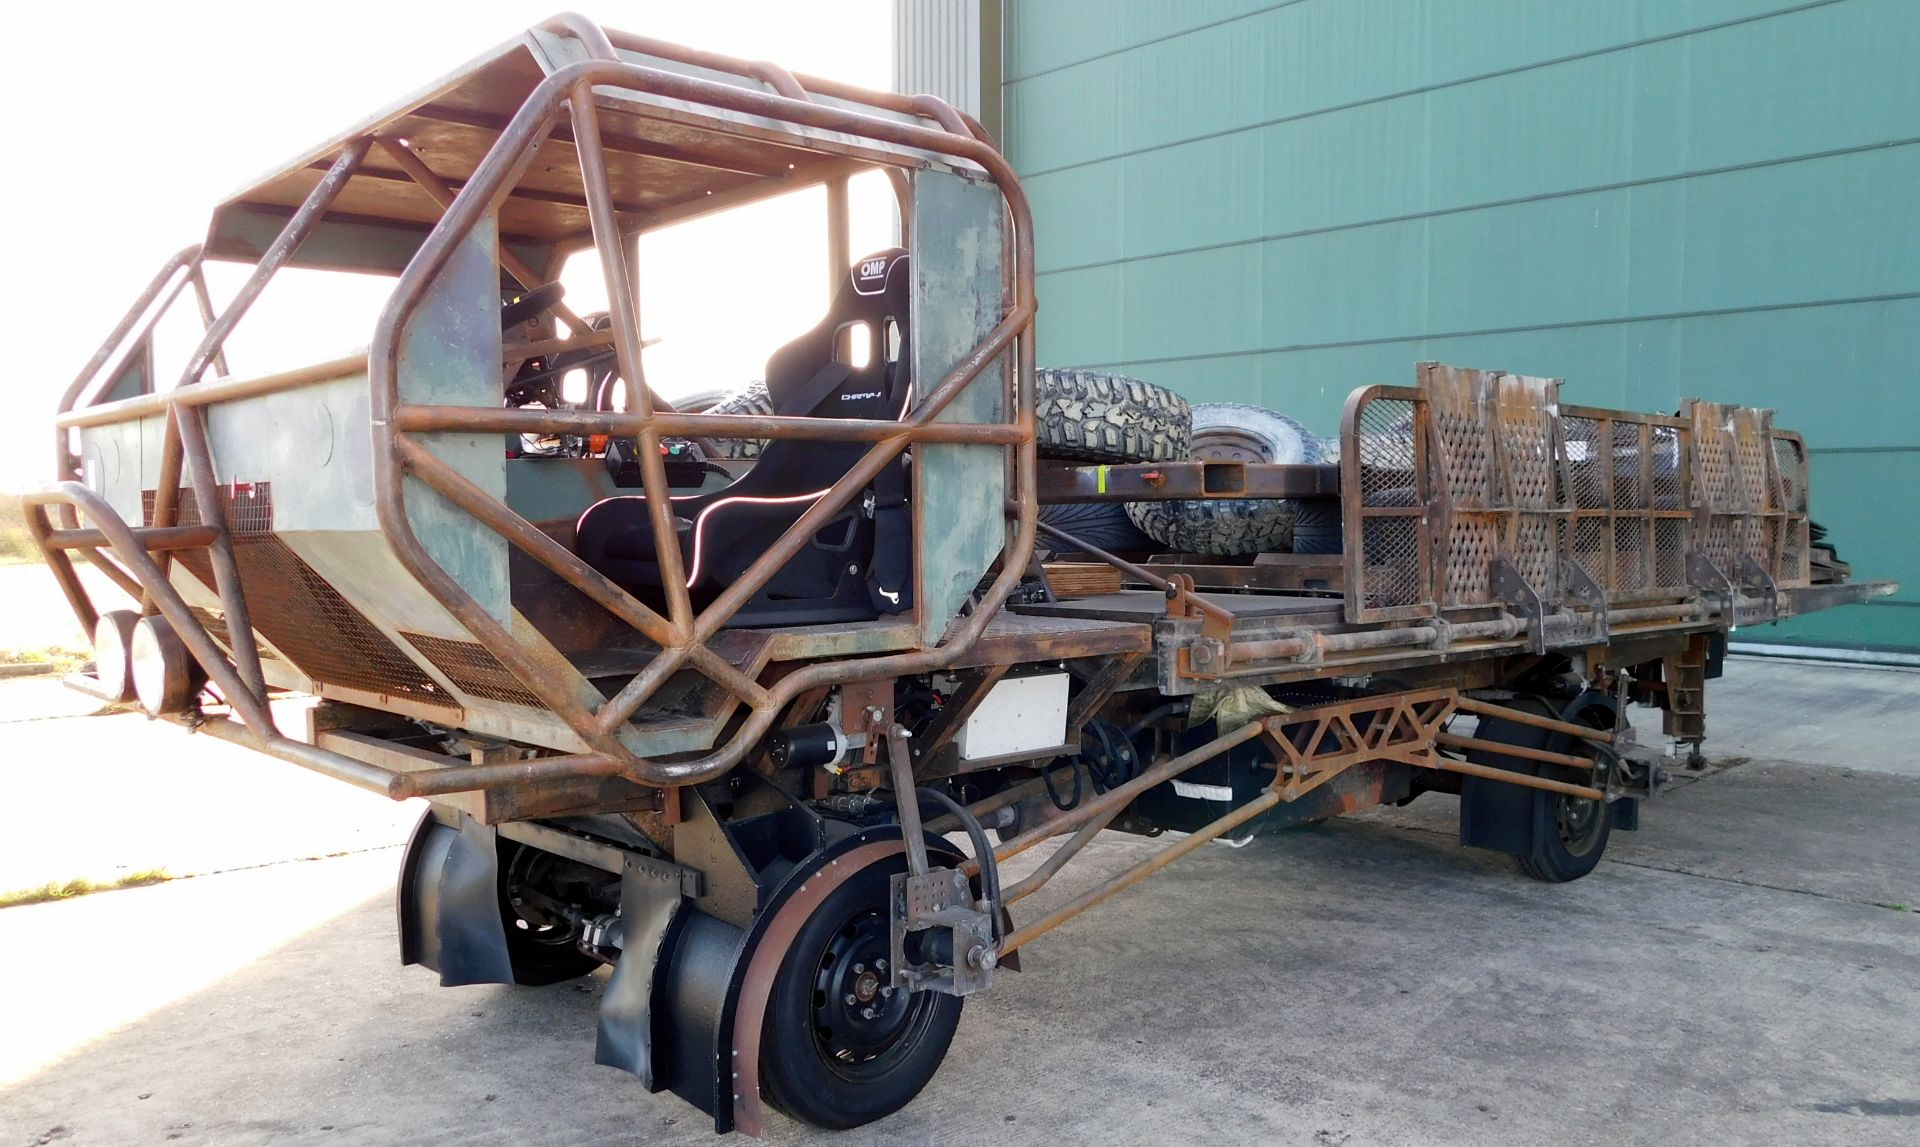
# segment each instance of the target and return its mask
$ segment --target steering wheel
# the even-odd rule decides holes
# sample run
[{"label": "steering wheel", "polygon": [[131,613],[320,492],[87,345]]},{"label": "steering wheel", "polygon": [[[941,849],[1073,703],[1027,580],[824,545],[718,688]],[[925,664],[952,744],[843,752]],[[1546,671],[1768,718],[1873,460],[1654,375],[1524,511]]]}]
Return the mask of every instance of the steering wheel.
[{"label": "steering wheel", "polygon": [[547,283],[524,293],[516,301],[503,305],[501,312],[502,329],[508,329],[524,323],[550,310],[560,302],[565,293],[565,287],[556,281]]}]

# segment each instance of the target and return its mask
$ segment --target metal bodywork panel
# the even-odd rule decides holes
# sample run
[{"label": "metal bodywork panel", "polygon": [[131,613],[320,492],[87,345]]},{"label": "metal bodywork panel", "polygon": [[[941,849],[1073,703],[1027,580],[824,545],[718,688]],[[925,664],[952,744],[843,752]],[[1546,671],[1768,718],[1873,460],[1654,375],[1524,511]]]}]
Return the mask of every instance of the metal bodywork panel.
[{"label": "metal bodywork panel", "polygon": [[[937,170],[914,173],[912,354],[916,394],[924,396],[999,323],[1004,313],[1001,294],[1005,212],[997,189]],[[937,642],[1006,541],[1004,452],[997,445],[928,443],[915,450],[913,484],[921,638],[928,646]],[[994,423],[1007,417],[1005,357],[981,373],[941,416],[940,422]]]},{"label": "metal bodywork panel", "polygon": [[[501,385],[500,277],[495,252],[498,220],[490,214],[485,223],[466,236],[403,333],[397,383],[402,400],[422,403],[498,407]],[[494,531],[477,527],[471,516],[422,482],[407,478],[407,503],[414,531],[433,558],[500,623],[510,621],[506,539]],[[466,479],[497,499],[505,496],[504,453],[498,436],[471,434],[440,434],[427,437],[427,449]]]}]

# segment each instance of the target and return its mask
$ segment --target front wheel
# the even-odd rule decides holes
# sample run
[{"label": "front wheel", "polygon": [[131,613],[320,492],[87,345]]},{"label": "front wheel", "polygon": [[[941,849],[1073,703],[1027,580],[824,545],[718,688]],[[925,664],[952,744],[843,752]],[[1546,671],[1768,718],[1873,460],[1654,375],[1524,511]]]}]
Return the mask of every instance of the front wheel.
[{"label": "front wheel", "polygon": [[892,988],[889,961],[890,877],[906,870],[905,856],[895,855],[872,864],[832,892],[800,929],[780,966],[767,1007],[761,1045],[761,1079],[766,1098],[790,1116],[821,1128],[839,1130],[864,1125],[899,1110],[915,1097],[938,1070],[956,1030],[963,1001],[952,995]]}]

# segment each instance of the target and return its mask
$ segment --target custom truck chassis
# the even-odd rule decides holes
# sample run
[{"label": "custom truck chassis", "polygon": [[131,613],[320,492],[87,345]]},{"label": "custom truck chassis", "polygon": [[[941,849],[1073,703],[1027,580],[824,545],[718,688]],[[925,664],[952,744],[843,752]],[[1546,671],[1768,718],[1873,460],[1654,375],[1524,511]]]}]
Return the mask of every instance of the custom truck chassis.
[{"label": "custom truck chassis", "polygon": [[[595,1056],[710,1112],[717,1130],[759,1131],[766,1101],[820,1126],[855,1126],[899,1108],[933,1076],[968,995],[987,989],[1041,936],[1209,841],[1442,791],[1461,795],[1463,841],[1513,853],[1542,880],[1582,876],[1674,766],[1624,721],[1628,703],[1657,704],[1672,738],[1696,747],[1705,733],[1703,689],[1727,630],[1889,592],[1888,584],[1812,581],[1805,446],[1763,410],[1697,401],[1670,417],[1565,405],[1557,381],[1424,364],[1413,387],[1366,386],[1346,403],[1337,465],[1045,460],[1036,448],[1033,229],[1021,183],[976,123],[935,99],[871,92],[615,32],[563,15],[249,185],[216,211],[205,243],[169,261],[63,397],[55,482],[30,498],[30,525],[98,655],[76,686],[361,787],[431,802],[407,848],[398,890],[400,953],[449,983],[555,983],[610,963]],[[655,398],[645,380],[634,264],[642,231],[804,187],[824,187],[831,313],[768,362],[768,413],[687,414]],[[1038,521],[1041,505],[1294,498],[1323,532],[1339,521],[1340,553],[1118,556]],[[229,376],[222,345],[276,271],[292,265],[396,274],[367,351],[268,377]],[[1103,829],[1176,836],[1140,865],[1039,910],[1028,902]],[[848,243],[848,178],[884,170],[900,206],[902,246],[856,261]],[[178,380],[154,378],[153,324],[190,293],[206,332]],[[575,251],[598,253],[610,315],[575,316],[549,285]],[[87,559],[141,603],[102,615],[74,570]],[[207,258],[252,264],[245,286],[216,310],[201,271]],[[275,694],[317,698],[294,733],[275,724]],[[550,378],[576,368],[595,380],[588,400],[558,401]],[[1055,851],[1015,881],[1000,867],[1046,841]],[[702,443],[765,441],[751,467]]]}]

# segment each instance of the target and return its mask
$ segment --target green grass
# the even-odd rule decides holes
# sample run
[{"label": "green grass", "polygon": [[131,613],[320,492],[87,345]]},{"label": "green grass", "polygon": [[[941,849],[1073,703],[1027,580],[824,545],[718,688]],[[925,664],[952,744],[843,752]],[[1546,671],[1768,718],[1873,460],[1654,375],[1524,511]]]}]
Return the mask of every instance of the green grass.
[{"label": "green grass", "polygon": [[43,649],[31,650],[0,650],[0,665],[15,665],[30,664],[51,666],[51,672],[63,674],[71,672],[91,658],[91,652],[60,646],[50,646]]},{"label": "green grass", "polygon": [[174,878],[162,868],[155,868],[132,873],[108,882],[97,882],[82,877],[63,882],[51,882],[32,888],[0,893],[0,909],[18,906],[61,900],[97,892],[150,885],[168,881]]},{"label": "green grass", "polygon": [[1886,902],[1878,905],[1891,910],[1903,912],[1910,912],[1914,910],[1907,904],[1896,902]]},{"label": "green grass", "polygon": [[0,495],[0,565],[10,564],[39,563],[43,557],[27,529],[23,503],[18,495]]}]

